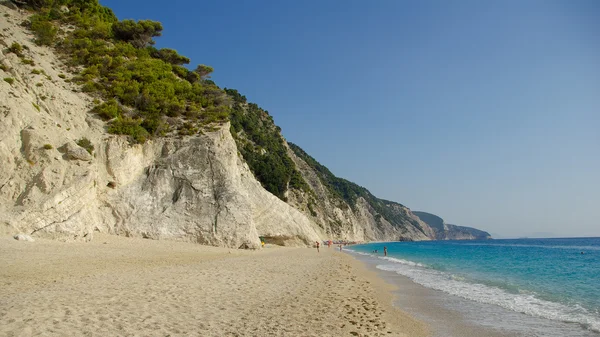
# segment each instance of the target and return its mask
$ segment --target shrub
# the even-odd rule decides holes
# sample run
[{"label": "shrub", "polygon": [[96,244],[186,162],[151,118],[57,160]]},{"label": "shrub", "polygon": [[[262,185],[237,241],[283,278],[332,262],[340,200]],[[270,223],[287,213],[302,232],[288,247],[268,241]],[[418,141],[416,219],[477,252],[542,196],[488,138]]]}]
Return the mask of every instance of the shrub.
[{"label": "shrub", "polygon": [[149,135],[148,131],[141,126],[142,119],[135,119],[128,117],[120,117],[113,121],[108,128],[108,132],[113,134],[126,135],[130,136],[130,140],[137,143],[144,143]]},{"label": "shrub", "polygon": [[19,57],[23,57],[23,46],[16,42],[13,42],[9,48],[8,47],[8,52],[13,53]]},{"label": "shrub", "polygon": [[46,150],[50,150],[53,149],[53,146],[50,144],[46,144],[42,147]]},{"label": "shrub", "polygon": [[193,83],[198,82],[200,79],[200,75],[197,74],[197,73],[190,71],[188,71],[185,78],[188,82]]},{"label": "shrub", "polygon": [[41,111],[40,106],[35,103],[32,103],[33,106],[38,112]]},{"label": "shrub", "polygon": [[210,77],[210,74],[215,70],[211,67],[206,65],[201,64],[199,65],[198,65],[194,71],[196,73],[201,77],[199,78],[205,79]]},{"label": "shrub", "polygon": [[40,15],[33,15],[30,19],[30,30],[34,33],[35,37],[35,43],[39,45],[51,45],[54,43],[57,33],[57,28],[50,22],[45,18]]},{"label": "shrub", "polygon": [[179,77],[179,78],[186,79],[187,75],[191,72],[186,68],[182,66],[178,65],[173,65],[172,68],[173,73]]},{"label": "shrub", "polygon": [[115,118],[121,115],[121,109],[118,103],[114,98],[110,100],[97,106],[92,109],[92,112],[97,113],[102,119],[107,120]]},{"label": "shrub", "polygon": [[173,65],[181,65],[190,63],[190,59],[184,56],[179,55],[176,50],[171,49],[167,48],[163,48],[159,50],[152,48],[151,56],[162,60]]},{"label": "shrub", "polygon": [[24,64],[28,65],[35,66],[35,62],[33,60],[29,59],[22,58],[21,61]]},{"label": "shrub", "polygon": [[38,75],[43,73],[43,70],[35,69],[34,69],[30,72],[33,74],[34,74]]},{"label": "shrub", "polygon": [[62,74],[58,74],[58,77],[62,79],[65,79],[66,77],[66,75],[61,73]]},{"label": "shrub", "polygon": [[135,48],[142,48],[148,45],[154,45],[153,37],[161,36],[161,33],[163,28],[160,22],[149,20],[141,20],[137,22],[133,20],[123,20],[112,25],[113,33],[116,39],[127,42],[130,42]]},{"label": "shrub", "polygon": [[4,65],[5,64],[0,64],[0,70],[2,70],[6,72],[9,69],[8,66]]},{"label": "shrub", "polygon": [[[294,163],[288,155],[279,131],[266,111],[252,103],[247,104],[235,103],[230,117],[232,131],[241,153],[255,176],[261,183],[264,188],[281,199],[285,201],[285,193],[288,187],[309,191],[308,186],[296,168]],[[242,102],[242,96],[234,90],[227,89],[233,100],[238,102]],[[238,135],[243,131],[242,136]]]},{"label": "shrub", "polygon": [[92,81],[88,81],[81,87],[81,91],[83,92],[87,92],[88,93],[96,91],[98,89],[96,83]]},{"label": "shrub", "polygon": [[94,146],[91,142],[90,140],[85,137],[83,137],[76,142],[79,146],[84,148],[86,149],[88,153],[92,154],[94,150]]},{"label": "shrub", "polygon": [[155,135],[164,136],[168,130],[169,128],[168,124],[163,121],[158,116],[155,116],[147,118],[141,123],[141,125],[150,135]]},{"label": "shrub", "polygon": [[179,128],[178,133],[181,135],[193,135],[197,133],[198,131],[198,127],[194,125],[195,124],[188,122],[186,122]]},{"label": "shrub", "polygon": [[7,77],[8,78],[4,78],[4,81],[10,84],[11,85],[13,84],[15,80],[13,79],[15,78],[11,78]]}]

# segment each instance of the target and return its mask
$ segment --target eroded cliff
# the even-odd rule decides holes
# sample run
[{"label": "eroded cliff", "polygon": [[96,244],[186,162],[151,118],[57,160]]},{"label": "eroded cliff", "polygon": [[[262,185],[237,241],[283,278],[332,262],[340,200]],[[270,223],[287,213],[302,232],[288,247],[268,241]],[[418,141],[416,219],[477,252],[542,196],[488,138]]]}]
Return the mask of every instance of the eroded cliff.
[{"label": "eroded cliff", "polygon": [[[318,240],[380,241],[427,240],[441,238],[440,234],[402,204],[374,197],[367,189],[335,176],[296,145],[287,143],[270,115],[232,89],[222,90],[196,73],[162,61],[161,57],[178,55],[172,50],[149,57],[139,64],[132,63],[132,69],[144,64],[159,65],[169,79],[169,85],[187,84],[199,92],[195,98],[212,102],[205,107],[188,101],[185,115],[181,115],[179,106],[159,117],[152,113],[136,114],[141,105],[147,109],[153,98],[141,93],[134,100],[137,107],[128,106],[114,98],[102,113],[90,111],[98,108],[111,85],[107,84],[102,95],[94,92],[99,80],[83,66],[65,65],[69,55],[56,55],[55,49],[34,44],[35,37],[23,26],[30,14],[0,5],[0,78],[0,114],[0,231],[11,234],[22,233],[65,240],[91,240],[95,231],[121,235],[185,241],[237,248],[260,248],[260,236],[267,242],[285,245],[308,245]],[[130,137],[111,134],[106,131],[117,124],[121,127],[138,127],[124,130]],[[115,41],[97,41],[110,50]],[[223,112],[228,112],[231,123],[222,121]],[[136,77],[141,75],[124,69],[124,75]],[[143,127],[135,122],[137,117],[144,121]],[[63,5],[60,10],[68,13],[70,9]],[[104,7],[101,13],[112,13]],[[68,29],[62,32],[68,40]],[[77,78],[80,84],[70,81]]]},{"label": "eroded cliff", "polygon": [[[0,6],[0,15],[8,14],[0,24],[2,49],[0,77],[14,80],[0,82],[0,163],[0,219],[4,232],[29,234],[67,240],[92,238],[94,231],[149,238],[182,240],[229,247],[259,247],[259,235],[277,238],[285,244],[306,244],[325,236],[304,215],[262,188],[239,154],[229,131],[229,123],[212,128],[212,132],[190,136],[157,138],[142,144],[131,145],[125,137],[106,134],[104,122],[89,112],[93,100],[68,81],[61,60],[48,48],[31,44],[32,36],[18,24],[27,17],[16,11]],[[15,41],[26,47],[22,57],[5,51]],[[84,139],[89,140],[88,151],[81,146]],[[23,63],[23,58],[31,60],[33,65]]]}]

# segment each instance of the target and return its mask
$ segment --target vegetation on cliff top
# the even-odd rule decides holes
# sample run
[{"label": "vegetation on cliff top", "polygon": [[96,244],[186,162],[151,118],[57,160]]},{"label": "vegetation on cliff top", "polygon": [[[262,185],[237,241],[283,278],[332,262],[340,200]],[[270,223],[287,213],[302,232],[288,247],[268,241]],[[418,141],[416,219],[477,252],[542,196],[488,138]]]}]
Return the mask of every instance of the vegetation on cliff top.
[{"label": "vegetation on cliff top", "polygon": [[271,115],[254,103],[247,103],[246,98],[233,89],[224,89],[233,100],[232,112],[230,117],[232,133],[238,144],[239,150],[257,178],[265,188],[283,200],[285,200],[285,193],[290,187],[298,190],[309,191],[309,187],[300,174],[291,158],[287,155],[287,151],[280,133],[281,129],[275,125]]},{"label": "vegetation on cliff top", "polygon": [[220,123],[227,120],[229,113],[229,104],[226,94],[208,78],[213,68],[200,64],[192,71],[182,66],[191,61],[170,48],[158,49],[153,46],[155,37],[161,36],[163,28],[160,22],[148,20],[118,20],[111,9],[100,5],[96,0],[28,0],[28,4],[35,9],[35,14],[30,17],[29,27],[34,34],[36,44],[54,46],[65,54],[68,64],[77,75],[72,80],[82,85],[82,91],[101,96],[109,101],[98,106],[93,111],[109,122],[108,132],[129,135],[133,141],[144,142],[148,137],[164,135],[176,128],[180,134],[189,134],[189,130],[214,122]]},{"label": "vegetation on cliff top", "polygon": [[35,36],[35,44],[56,46],[64,55],[76,76],[72,80],[82,85],[83,91],[106,99],[91,110],[108,123],[107,131],[114,134],[128,135],[132,141],[140,143],[151,137],[173,134],[190,135],[200,132],[204,126],[213,123],[220,124],[230,119],[238,148],[256,177],[266,189],[283,200],[288,189],[309,190],[308,186],[287,154],[280,131],[269,114],[255,104],[246,102],[246,98],[233,89],[222,90],[209,78],[214,68],[201,64],[190,70],[184,66],[190,63],[190,59],[169,48],[156,49],[154,38],[162,35],[163,28],[160,22],[149,20],[118,20],[111,9],[100,5],[97,0],[26,0],[27,5],[36,12],[30,18],[28,26]]}]

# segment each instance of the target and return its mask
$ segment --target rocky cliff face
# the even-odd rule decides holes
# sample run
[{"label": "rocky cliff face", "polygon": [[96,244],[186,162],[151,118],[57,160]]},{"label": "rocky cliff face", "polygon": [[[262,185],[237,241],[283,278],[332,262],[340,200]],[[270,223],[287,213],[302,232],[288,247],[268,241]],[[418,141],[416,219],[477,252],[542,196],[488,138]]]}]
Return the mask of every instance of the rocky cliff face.
[{"label": "rocky cliff face", "polygon": [[[90,240],[96,231],[129,236],[187,241],[217,246],[254,248],[260,246],[259,235],[268,242],[285,245],[307,245],[321,239],[360,241],[423,240],[441,238],[440,233],[401,204],[377,198],[364,188],[335,176],[295,145],[286,143],[269,115],[261,109],[238,109],[237,114],[252,111],[258,115],[242,123],[240,118],[234,120],[240,125],[212,125],[206,132],[190,136],[176,136],[155,138],[142,144],[131,145],[125,137],[107,134],[105,122],[89,112],[94,100],[69,81],[68,71],[50,48],[34,45],[32,37],[20,24],[27,16],[15,10],[0,5],[0,79],[0,154],[0,232],[13,234],[20,233],[66,240]],[[298,188],[283,184],[284,194],[277,197],[266,190],[256,178],[238,148],[253,156],[254,163],[261,163],[265,155],[273,155],[271,165],[279,165],[281,156],[295,167],[291,173]],[[243,126],[250,121],[270,132],[268,136],[282,150],[275,154],[269,153],[250,138]],[[8,48],[15,41],[25,47],[21,55],[9,52]],[[457,227],[449,231],[458,237],[465,231]],[[254,138],[264,142],[262,133]]]},{"label": "rocky cliff face", "polygon": [[[130,145],[125,138],[106,134],[104,123],[89,113],[92,99],[62,78],[61,61],[47,48],[39,47],[30,42],[33,38],[17,24],[26,18],[17,12],[0,5],[0,15],[9,14],[0,24],[2,50],[0,54],[0,77],[14,79],[0,82],[0,163],[0,223],[4,232],[18,232],[67,240],[91,239],[94,231],[151,238],[180,240],[230,247],[259,247],[259,234],[285,244],[307,244],[325,236],[304,214],[262,189],[240,156],[226,124],[204,135],[174,138],[162,138],[139,145]],[[7,52],[5,48],[16,41],[27,47],[22,58]],[[76,143],[84,138],[90,141],[89,152]],[[23,64],[23,57],[32,60],[34,65]]]},{"label": "rocky cliff face", "polygon": [[[362,196],[357,196],[355,200],[346,200],[324,184],[331,173],[324,174],[323,171],[329,171],[322,166],[316,167],[318,163],[296,146],[292,145],[295,150],[289,149],[288,154],[293,160],[311,189],[310,193],[299,191],[292,191],[288,193],[289,202],[308,216],[326,233],[331,237],[360,241],[405,241],[430,240],[434,234],[433,230],[412,213],[408,208],[400,204],[375,198],[368,191],[352,184],[365,192]],[[380,206],[379,210],[374,208]]]},{"label": "rocky cliff face", "polygon": [[484,231],[469,227],[446,224],[442,218],[433,214],[425,212],[414,211],[413,213],[430,226],[434,231],[434,238],[437,240],[484,240],[492,238],[490,234]]}]

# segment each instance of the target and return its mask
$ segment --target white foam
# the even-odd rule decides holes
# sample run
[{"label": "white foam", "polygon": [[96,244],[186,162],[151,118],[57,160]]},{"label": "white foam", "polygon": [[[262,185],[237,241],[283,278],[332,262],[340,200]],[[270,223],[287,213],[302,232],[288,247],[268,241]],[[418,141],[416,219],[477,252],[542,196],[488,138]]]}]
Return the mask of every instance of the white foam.
[{"label": "white foam", "polygon": [[346,251],[360,255],[367,256],[372,256],[372,254],[356,251],[355,251],[351,249],[347,249],[346,247],[345,251]]},{"label": "white foam", "polygon": [[590,330],[600,333],[600,319],[597,312],[593,313],[578,305],[569,306],[564,304],[543,300],[530,293],[511,294],[500,288],[469,282],[459,276],[427,268],[420,264],[410,261],[387,257],[379,257],[392,263],[377,265],[378,270],[391,271],[408,277],[417,283],[429,288],[438,290],[476,302],[498,305],[504,308],[529,315],[558,321],[578,323]]},{"label": "white foam", "polygon": [[381,256],[378,258],[385,260],[393,262],[411,266],[423,267],[427,267],[425,265],[415,262],[407,260],[397,258],[389,257],[381,257]]}]

